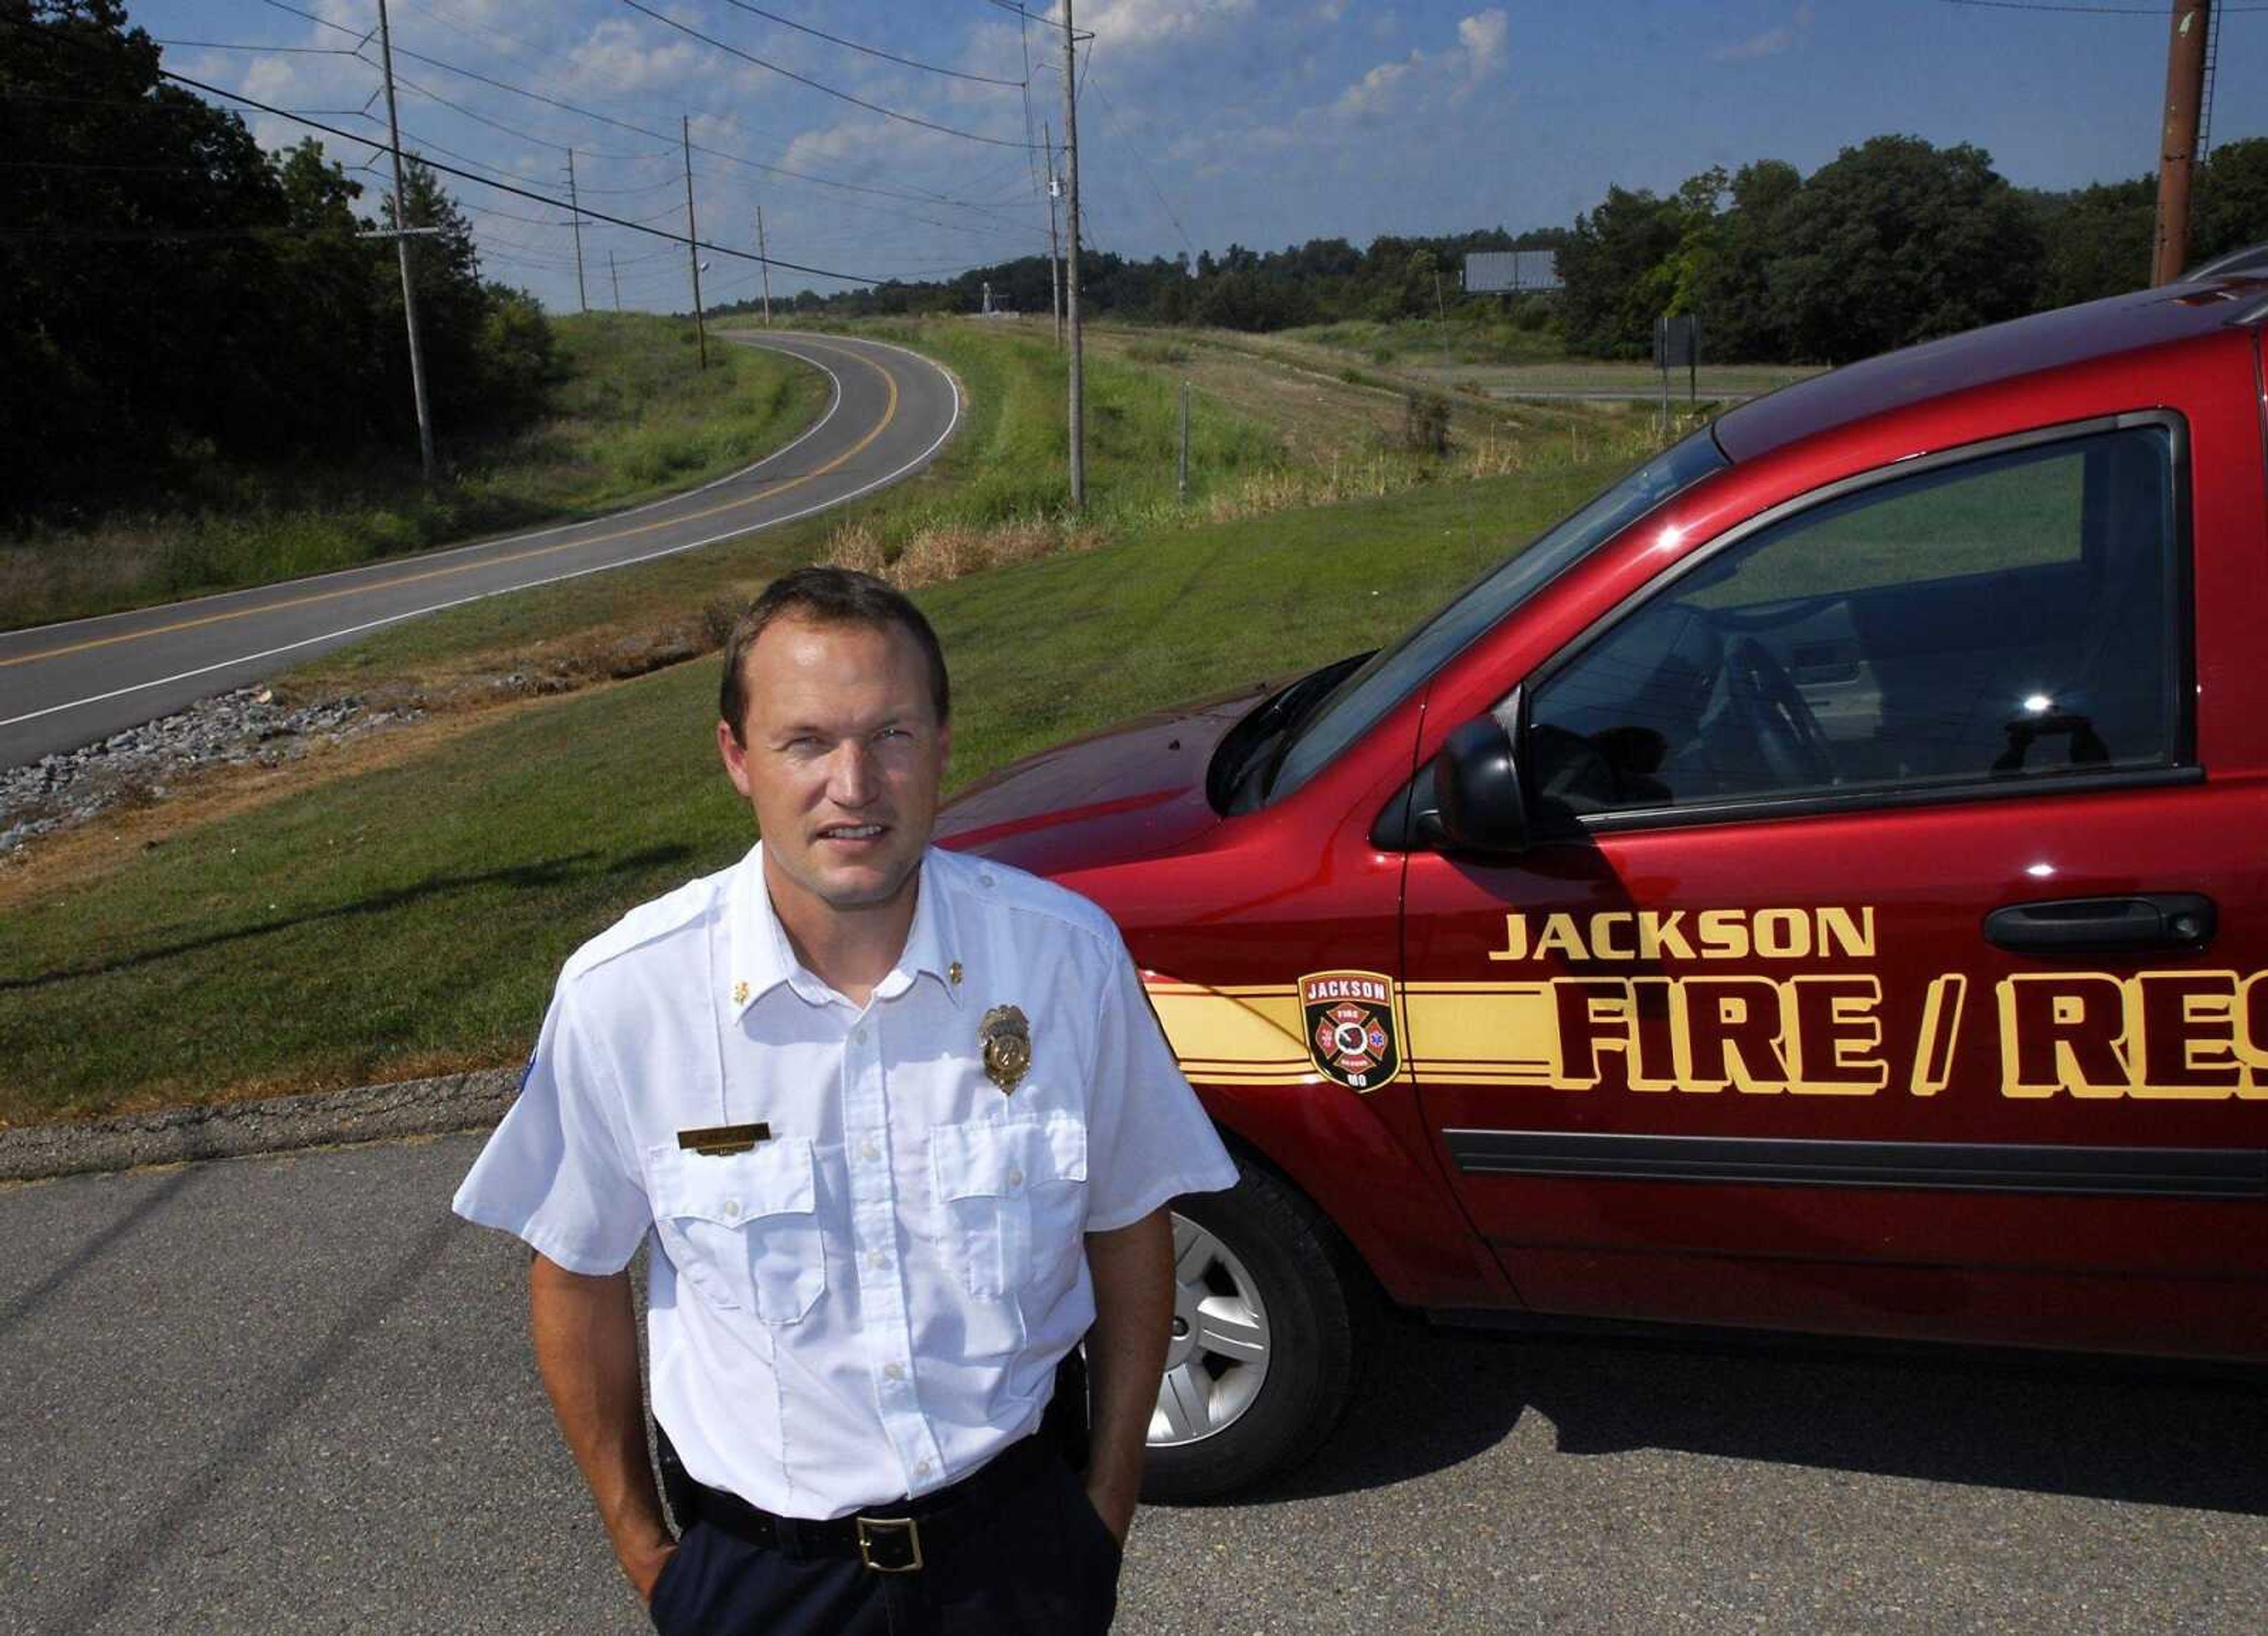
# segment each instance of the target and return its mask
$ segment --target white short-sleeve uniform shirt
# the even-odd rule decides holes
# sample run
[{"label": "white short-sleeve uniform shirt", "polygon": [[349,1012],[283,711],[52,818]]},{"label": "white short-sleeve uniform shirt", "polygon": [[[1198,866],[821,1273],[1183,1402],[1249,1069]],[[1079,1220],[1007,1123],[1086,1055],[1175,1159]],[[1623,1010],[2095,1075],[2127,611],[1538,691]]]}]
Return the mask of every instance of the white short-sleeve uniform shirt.
[{"label": "white short-sleeve uniform shirt", "polygon": [[[1018,870],[935,849],[923,859],[915,917],[902,957],[861,1009],[799,966],[775,916],[762,881],[760,844],[737,866],[636,909],[566,962],[519,1095],[456,1194],[459,1215],[516,1234],[563,1268],[591,1275],[620,1271],[650,1233],[649,1330],[652,1406],[691,1475],[780,1514],[824,1518],[951,1484],[1037,1425],[1061,1357],[1085,1334],[1095,1313],[1081,1235],[1130,1226],[1177,1195],[1233,1186],[1236,1169],[1177,1067],[1115,926],[1087,900]],[[1028,1021],[1031,1065],[1006,1094],[986,1076],[978,1027],[997,1006],[1015,1006]],[[680,1146],[681,1131],[759,1123],[771,1133],[744,1153],[703,1155]]]}]

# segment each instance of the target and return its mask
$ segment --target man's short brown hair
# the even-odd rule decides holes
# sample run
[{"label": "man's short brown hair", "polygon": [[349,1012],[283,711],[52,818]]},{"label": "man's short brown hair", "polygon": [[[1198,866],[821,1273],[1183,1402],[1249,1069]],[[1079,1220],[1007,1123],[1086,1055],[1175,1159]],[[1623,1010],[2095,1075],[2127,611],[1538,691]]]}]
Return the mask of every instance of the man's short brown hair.
[{"label": "man's short brown hair", "polygon": [[742,741],[748,702],[745,660],[757,638],[770,623],[785,617],[817,624],[902,628],[912,637],[924,658],[936,719],[941,725],[949,719],[949,681],[940,644],[931,624],[909,599],[883,581],[856,571],[829,566],[806,566],[776,578],[739,618],[726,643],[718,711],[738,743]]}]

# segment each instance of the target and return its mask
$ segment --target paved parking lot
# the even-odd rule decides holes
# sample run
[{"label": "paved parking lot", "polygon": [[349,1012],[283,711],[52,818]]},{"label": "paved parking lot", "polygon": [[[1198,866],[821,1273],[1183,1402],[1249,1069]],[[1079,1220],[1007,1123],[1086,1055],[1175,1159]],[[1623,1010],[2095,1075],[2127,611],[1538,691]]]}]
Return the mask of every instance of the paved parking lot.
[{"label": "paved parking lot", "polygon": [[[2117,1367],[1892,1359],[1831,1352],[1679,1348],[1438,1334],[1404,1324],[1381,1337],[1353,1418],[1291,1485],[1228,1505],[1145,1511],[1130,1546],[1119,1630],[1137,1635],[1353,1632],[2258,1632],[2268,1607],[2268,1395],[2257,1377],[2220,1380]],[[635,1632],[648,1628],[612,1565],[536,1384],[520,1328],[522,1256],[507,1241],[453,1223],[445,1204],[478,1143],[450,1139],[0,1189],[0,1632]]]}]

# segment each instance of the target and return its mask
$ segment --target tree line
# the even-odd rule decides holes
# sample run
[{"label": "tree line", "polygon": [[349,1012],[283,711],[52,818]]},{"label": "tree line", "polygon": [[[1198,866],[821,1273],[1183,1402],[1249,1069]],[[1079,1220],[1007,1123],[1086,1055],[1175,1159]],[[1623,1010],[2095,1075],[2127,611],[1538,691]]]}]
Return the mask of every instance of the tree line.
[{"label": "tree line", "polygon": [[[2018,189],[1993,170],[1989,154],[1966,143],[1941,148],[1914,136],[1881,136],[1849,149],[1808,176],[1778,159],[1701,172],[1668,195],[1616,187],[1565,229],[1376,239],[1365,249],[1334,237],[1263,254],[1233,245],[1225,254],[1133,261],[1108,253],[1082,257],[1084,310],[1131,321],[1263,331],[1353,320],[1391,321],[1493,313],[1506,298],[1462,295],[1459,275],[1469,251],[1521,248],[1556,249],[1565,292],[1513,298],[1515,323],[1558,331],[1573,355],[1622,359],[1648,356],[1657,314],[1698,314],[1705,355],[1721,361],[1837,364],[1992,321],[2139,288],[2148,283],[2157,187],[2152,176],[2059,192]],[[807,290],[795,298],[797,309],[853,315],[974,311],[988,282],[997,302],[1027,313],[1049,310],[1048,259],[1035,255],[927,284],[888,284],[822,298]],[[2225,144],[2198,169],[2192,195],[2192,263],[2268,239],[2268,138]]]},{"label": "tree line", "polygon": [[[114,0],[0,0],[0,515],[164,491],[185,466],[217,458],[257,461],[416,446],[400,274],[393,241],[358,235],[395,223],[389,189],[373,217],[358,208],[364,188],[313,140],[269,156],[239,118],[159,79],[159,49]],[[412,163],[403,187],[407,224],[438,230],[416,242],[416,297],[434,416],[445,440],[519,424],[541,408],[552,359],[552,332],[533,297],[482,277],[470,225],[430,171]]]}]

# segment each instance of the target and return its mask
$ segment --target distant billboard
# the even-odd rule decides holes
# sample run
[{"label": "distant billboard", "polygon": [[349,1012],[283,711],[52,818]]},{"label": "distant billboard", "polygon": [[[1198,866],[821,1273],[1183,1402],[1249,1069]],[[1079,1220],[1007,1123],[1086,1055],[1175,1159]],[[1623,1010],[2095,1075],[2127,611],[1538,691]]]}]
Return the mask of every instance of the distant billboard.
[{"label": "distant billboard", "polygon": [[1464,290],[1469,293],[1488,293],[1557,291],[1564,287],[1556,265],[1556,252],[1546,250],[1468,253],[1464,263]]}]

